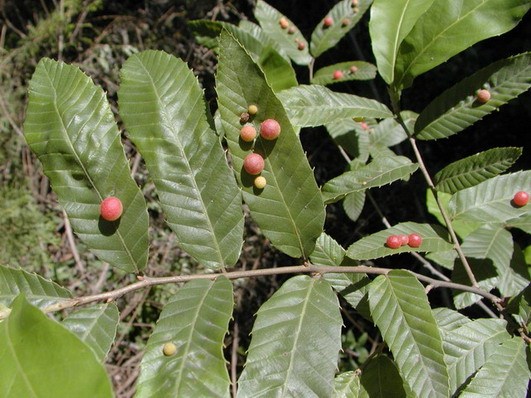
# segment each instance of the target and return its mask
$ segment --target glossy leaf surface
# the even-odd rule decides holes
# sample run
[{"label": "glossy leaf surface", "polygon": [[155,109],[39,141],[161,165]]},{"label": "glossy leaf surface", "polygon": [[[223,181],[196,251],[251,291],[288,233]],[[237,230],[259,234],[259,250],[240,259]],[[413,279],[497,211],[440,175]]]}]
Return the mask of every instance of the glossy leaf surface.
[{"label": "glossy leaf surface", "polygon": [[163,52],[147,51],[129,58],[122,68],[122,84],[118,93],[121,115],[131,138],[142,155],[157,190],[158,197],[170,227],[174,230],[181,247],[203,264],[214,269],[233,266],[238,259],[242,243],[243,229],[243,214],[241,210],[241,196],[225,157],[221,143],[207,121],[206,106],[201,89],[196,78],[183,61]]},{"label": "glossy leaf surface", "polygon": [[[223,354],[223,341],[227,330],[233,307],[233,295],[231,282],[222,276],[214,281],[197,280],[189,282],[176,293],[164,307],[155,328],[148,341],[145,353],[141,363],[141,372],[138,380],[136,397],[202,397],[229,397],[229,378]],[[170,342],[176,345],[176,353],[167,357],[163,353],[163,345]]]},{"label": "glossy leaf surface", "polygon": [[22,295],[15,299],[10,316],[0,324],[0,373],[1,377],[0,396],[8,398],[30,397],[81,398],[91,398],[95,397],[108,398],[113,396],[111,385],[103,365],[98,361],[90,348],[71,332],[55,321],[49,318],[38,309],[30,305]]},{"label": "glossy leaf surface", "polygon": [[[295,133],[281,104],[266,81],[262,72],[245,51],[228,33],[222,34],[220,58],[217,76],[217,86],[219,106],[222,124],[232,158],[232,164],[245,201],[249,207],[252,216],[273,245],[292,257],[307,256],[312,252],[316,240],[321,233],[324,220],[324,206],[313,174],[298,137]],[[259,131],[261,122],[270,118],[277,120],[281,127],[281,133],[276,140],[270,141],[259,138],[254,143],[244,143],[239,136],[241,126],[240,115],[247,110],[249,104],[256,104],[259,112],[250,122]],[[243,159],[253,151],[254,144],[254,151],[262,155],[265,161],[265,168],[261,174],[268,182],[262,191],[253,186],[254,177],[243,171]]]},{"label": "glossy leaf surface", "polygon": [[239,381],[238,397],[305,396],[331,396],[334,387],[333,382],[341,342],[340,338],[342,321],[339,310],[339,303],[329,284],[324,280],[311,278],[307,276],[297,276],[287,280],[259,310],[252,332],[252,338],[245,367]]},{"label": "glossy leaf surface", "polygon": [[[66,211],[74,231],[100,259],[127,272],[137,272],[146,266],[148,251],[148,217],[144,197],[130,174],[129,167],[111,109],[102,89],[95,86],[91,79],[76,67],[48,59],[41,59],[30,83],[28,108],[24,128],[26,140],[41,162],[61,205]],[[116,222],[107,222],[99,216],[99,207],[102,200],[109,196],[117,196],[123,204],[123,214]]]},{"label": "glossy leaf surface", "polygon": [[385,275],[380,275],[369,285],[369,303],[373,319],[390,349],[404,381],[417,396],[448,397],[449,393],[448,376],[445,362],[441,336],[431,310],[424,288],[418,280],[407,271],[399,270],[394,270]]}]

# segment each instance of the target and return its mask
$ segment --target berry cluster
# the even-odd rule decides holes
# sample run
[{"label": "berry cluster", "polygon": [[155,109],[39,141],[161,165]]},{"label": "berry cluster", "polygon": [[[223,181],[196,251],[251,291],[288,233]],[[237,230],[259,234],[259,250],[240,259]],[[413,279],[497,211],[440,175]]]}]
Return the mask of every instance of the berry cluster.
[{"label": "berry cluster", "polygon": [[[289,35],[294,35],[297,31],[296,27],[290,24],[289,20],[285,17],[281,17],[278,21],[279,25],[282,30],[286,30]],[[305,43],[298,38],[297,38],[293,41],[296,43],[297,47],[300,51],[304,50],[306,46]]]},{"label": "berry cluster", "polygon": [[[254,181],[254,186],[258,189],[264,189],[267,183],[266,178],[260,175],[266,165],[262,155],[253,151],[244,158],[243,169],[250,175],[257,176]],[[244,112],[247,117],[240,131],[240,139],[245,142],[254,142],[258,135],[255,127],[251,124],[246,124],[250,119],[258,113],[258,107],[255,105],[249,105],[247,112]],[[280,135],[281,127],[277,120],[270,118],[263,121],[260,125],[260,135],[261,139],[269,141],[275,140]],[[242,122],[241,117],[239,122]],[[281,22],[281,27],[283,26]]]},{"label": "berry cluster", "polygon": [[[332,75],[333,80],[339,80],[343,78],[345,74],[346,73],[342,70],[334,70],[333,74]],[[354,74],[358,71],[358,67],[354,65],[352,65],[348,70],[347,74]]]},{"label": "berry cluster", "polygon": [[392,249],[396,249],[402,246],[408,245],[413,248],[417,248],[421,246],[422,242],[422,237],[415,233],[407,235],[403,234],[404,235],[392,235],[387,238],[386,242],[386,246]]}]

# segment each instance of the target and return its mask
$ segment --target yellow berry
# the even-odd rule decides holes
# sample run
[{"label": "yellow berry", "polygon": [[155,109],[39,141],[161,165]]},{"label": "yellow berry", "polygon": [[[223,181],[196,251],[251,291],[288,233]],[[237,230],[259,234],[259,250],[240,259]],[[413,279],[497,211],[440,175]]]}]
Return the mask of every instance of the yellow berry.
[{"label": "yellow berry", "polygon": [[248,114],[252,116],[256,115],[258,111],[258,107],[256,105],[252,104],[248,106]]},{"label": "yellow berry", "polygon": [[166,342],[168,343],[165,343],[162,350],[164,355],[167,356],[171,356],[175,354],[177,350],[177,348],[175,344],[171,342]]},{"label": "yellow berry", "polygon": [[263,176],[259,176],[255,178],[254,182],[254,186],[259,189],[264,189],[267,183],[267,181]]}]

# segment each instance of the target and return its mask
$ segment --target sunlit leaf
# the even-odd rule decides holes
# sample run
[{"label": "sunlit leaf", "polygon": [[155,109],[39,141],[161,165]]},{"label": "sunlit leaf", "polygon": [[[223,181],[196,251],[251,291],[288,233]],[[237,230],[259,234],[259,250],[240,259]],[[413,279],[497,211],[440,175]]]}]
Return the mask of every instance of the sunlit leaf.
[{"label": "sunlit leaf", "polygon": [[[416,138],[423,140],[445,138],[460,132],[490,113],[497,111],[500,107],[524,92],[531,87],[531,53],[526,53],[498,61],[480,70],[461,81],[441,94],[422,111],[415,126]],[[487,88],[492,96],[486,104],[479,103],[476,99],[476,91],[483,88]]]},{"label": "sunlit leaf", "polygon": [[297,276],[287,280],[259,310],[252,332],[252,338],[248,353],[247,361],[239,380],[238,397],[277,396],[318,396],[327,397],[332,396],[334,375],[341,345],[341,328],[342,322],[337,298],[326,281],[305,276]]},{"label": "sunlit leaf", "polygon": [[[197,280],[189,282],[176,293],[164,307],[155,328],[148,341],[141,365],[141,372],[138,380],[136,397],[229,397],[229,378],[223,353],[224,339],[233,308],[233,294],[231,282],[222,276],[213,281]],[[177,347],[174,355],[164,356],[163,349],[165,343],[172,343]]]},{"label": "sunlit leaf", "polygon": [[113,396],[111,384],[103,366],[98,360],[90,348],[71,332],[55,321],[49,318],[39,310],[29,304],[22,294],[15,299],[10,316],[0,324],[0,373],[1,377],[0,397],[23,397],[88,398],[100,397],[105,398]]},{"label": "sunlit leaf", "polygon": [[359,375],[353,371],[349,371],[340,374],[336,376],[334,383],[334,390],[331,398],[358,398],[360,393],[360,380]]},{"label": "sunlit leaf", "polygon": [[[376,74],[376,67],[372,64],[362,61],[351,61],[347,62],[342,62],[324,67],[316,71],[312,78],[311,83],[318,85],[328,85],[332,83],[359,80],[370,80],[375,78]],[[339,79],[334,79],[333,73],[338,70],[342,72],[343,76]]]},{"label": "sunlit leaf", "polygon": [[366,196],[365,191],[357,191],[346,195],[343,201],[343,208],[348,217],[353,221],[357,221],[363,209],[365,202],[365,198]]},{"label": "sunlit leaf", "polygon": [[[245,201],[249,207],[251,215],[260,227],[262,233],[269,238],[274,246],[292,257],[307,256],[312,252],[316,240],[321,233],[324,221],[324,206],[313,174],[298,137],[295,133],[283,108],[264,78],[263,73],[236,41],[228,34],[222,34],[217,79],[218,100],[221,118],[231,156],[233,167]],[[250,122],[259,130],[261,121],[270,118],[276,119],[281,125],[281,133],[275,141],[267,141],[260,138],[253,143],[245,143],[240,139],[239,134],[241,128],[240,115],[247,110],[249,104],[256,104],[259,112]],[[267,181],[266,187],[261,190],[254,188],[254,177],[243,171],[243,160],[252,150],[256,151],[264,157],[265,167],[261,174]]]},{"label": "sunlit leaf", "polygon": [[323,86],[317,85],[300,85],[279,93],[279,97],[285,107],[291,121],[295,125],[302,127],[308,127],[324,125],[339,119],[344,119],[358,117],[388,118],[393,116],[390,110],[383,104],[374,100],[350,94],[335,92]]},{"label": "sunlit leaf", "polygon": [[203,264],[211,268],[231,267],[236,263],[241,249],[243,232],[243,214],[241,210],[241,195],[226,161],[225,154],[218,138],[212,130],[207,120],[203,93],[193,73],[183,61],[165,53],[156,51],[148,51],[131,56],[122,68],[122,84],[118,93],[121,114],[129,134],[145,161],[148,170],[157,190],[157,194],[168,223],[175,233],[181,247]]},{"label": "sunlit leaf", "polygon": [[[471,257],[467,257],[467,261],[476,280],[479,288],[485,291],[489,291],[499,284],[499,277],[496,269],[491,259],[476,259]],[[453,290],[453,301],[456,308],[461,309],[468,307],[483,299],[483,297],[474,293],[463,291]],[[472,286],[472,283],[460,259],[456,258],[451,278],[452,282],[468,286]],[[466,238],[464,242],[466,244]]]},{"label": "sunlit leaf", "polygon": [[[109,104],[102,89],[95,86],[91,79],[76,67],[45,58],[40,61],[30,83],[29,101],[24,128],[26,140],[41,162],[61,205],[66,211],[74,231],[81,239],[100,259],[128,272],[137,272],[146,266],[148,251],[148,216],[144,197],[130,174],[129,165],[124,152],[119,131]],[[99,208],[101,201],[108,196],[116,196],[122,201],[124,211],[118,221],[108,222],[100,217]]]},{"label": "sunlit leaf", "polygon": [[323,24],[324,18],[320,22],[315,28],[311,36],[310,50],[312,55],[316,58],[327,50],[335,46],[360,20],[363,15],[368,9],[373,0],[359,0],[354,7],[352,0],[342,0],[333,6],[325,17],[332,18],[333,23],[330,27]]},{"label": "sunlit leaf", "polygon": [[370,140],[370,135],[368,131],[364,130],[361,126],[361,124],[351,119],[342,119],[325,124],[327,130],[338,146],[345,150],[349,154],[352,159],[356,159],[364,163],[368,160],[369,156]]},{"label": "sunlit leaf", "polygon": [[432,311],[438,326],[444,339],[445,335],[456,330],[460,327],[470,322],[470,319],[464,315],[454,310],[444,307],[434,308]]},{"label": "sunlit leaf", "polygon": [[434,318],[423,286],[416,278],[407,271],[399,270],[392,270],[386,275],[380,275],[369,285],[369,300],[372,317],[393,355],[395,362],[404,381],[417,396],[448,397],[449,393],[448,375],[445,363],[441,336]]},{"label": "sunlit leaf", "polygon": [[452,194],[460,190],[474,186],[486,180],[502,173],[512,166],[522,153],[522,148],[509,148],[494,148],[451,163],[435,175],[434,182],[438,190]]},{"label": "sunlit leaf", "polygon": [[[444,62],[454,55],[468,48],[479,41],[505,33],[515,27],[531,6],[528,0],[470,0],[457,3],[453,1],[434,1],[428,11],[419,18],[413,29],[401,43],[396,57],[395,74],[393,84],[398,90],[409,87],[415,77],[427,71]],[[381,3],[389,4],[388,0]]]},{"label": "sunlit leaf", "polygon": [[108,304],[98,304],[94,306],[79,309],[71,313],[63,320],[62,325],[74,333],[92,349],[98,360],[103,361],[109,351],[114,340],[119,319],[119,314],[117,306],[112,303]]}]

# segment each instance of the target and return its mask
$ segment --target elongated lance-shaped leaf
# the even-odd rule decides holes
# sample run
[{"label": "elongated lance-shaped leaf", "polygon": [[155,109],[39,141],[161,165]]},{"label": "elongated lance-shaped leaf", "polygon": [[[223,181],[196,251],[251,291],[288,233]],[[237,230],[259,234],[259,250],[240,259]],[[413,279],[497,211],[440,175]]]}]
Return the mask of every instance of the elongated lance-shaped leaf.
[{"label": "elongated lance-shaped leaf", "polygon": [[[223,341],[233,309],[233,297],[232,286],[229,280],[220,276],[215,281],[197,280],[189,282],[176,293],[164,307],[154,330],[148,341],[145,353],[141,363],[141,370],[137,386],[137,397],[229,397],[230,382],[223,354]],[[162,349],[166,343],[174,344],[177,350],[173,355],[165,356]]]},{"label": "elongated lance-shaped leaf", "polygon": [[295,396],[306,397],[313,396],[328,397],[332,395],[335,370],[341,343],[340,335],[342,322],[339,310],[339,303],[329,284],[325,280],[311,278],[305,275],[294,277],[285,282],[279,290],[259,309],[252,333],[252,338],[245,367],[239,379],[238,397],[277,397]]},{"label": "elongated lance-shaped leaf", "polygon": [[[30,83],[29,101],[24,128],[26,140],[43,165],[44,172],[49,178],[60,203],[66,211],[74,231],[81,239],[100,259],[128,272],[136,272],[146,267],[148,251],[148,214],[142,193],[132,178],[116,124],[103,90],[95,86],[91,79],[76,67],[44,58],[39,63]],[[101,201],[108,196],[116,196],[122,201],[123,214],[116,222],[107,222],[100,217],[99,208]]]},{"label": "elongated lance-shaped leaf", "polygon": [[[286,54],[296,63],[300,65],[307,65],[311,62],[312,58],[309,52],[308,43],[297,27],[279,11],[262,0],[258,0],[253,14],[260,24],[263,30],[280,48],[282,52]],[[289,25],[288,28],[282,28],[280,24],[281,18],[285,18]],[[292,32],[289,31],[289,27],[292,27]]]},{"label": "elongated lance-shaped leaf", "polygon": [[[316,58],[327,50],[335,46],[360,20],[363,15],[368,9],[373,0],[359,0],[355,6],[351,0],[342,0],[334,6],[320,22],[315,28],[311,36],[310,49],[311,54]],[[333,23],[330,27],[324,23],[324,18],[332,18]]]},{"label": "elongated lance-shaped leaf", "polygon": [[361,124],[351,119],[341,119],[325,124],[326,129],[337,145],[344,149],[348,153],[351,158],[364,163],[369,159],[370,139],[370,133],[362,127]]},{"label": "elongated lance-shaped leaf", "polygon": [[32,305],[43,308],[52,304],[70,299],[72,295],[70,291],[49,280],[45,279],[39,275],[27,272],[21,269],[14,269],[0,265],[0,303],[8,307],[19,294],[23,294]]},{"label": "elongated lance-shaped leaf", "polygon": [[369,25],[369,29],[373,50],[377,63],[378,70],[384,81],[390,85],[395,80],[394,70],[400,44],[412,29],[417,21],[422,15],[430,7],[434,0],[375,0],[371,8],[371,16]]},{"label": "elongated lance-shaped leaf", "polygon": [[30,305],[22,294],[15,299],[10,316],[0,324],[0,379],[0,397],[19,397],[90,398],[96,397],[107,398],[113,397],[111,384],[103,366],[96,358],[90,348],[71,332],[55,321],[49,318],[38,309]]},{"label": "elongated lance-shaped leaf", "polygon": [[[350,61],[348,62],[342,62],[324,67],[316,71],[312,78],[311,83],[318,85],[328,85],[333,83],[358,80],[370,80],[375,78],[377,70],[373,64],[363,61]],[[342,71],[343,76],[338,79],[334,77],[334,71]]]},{"label": "elongated lance-shaped leaf", "polygon": [[357,221],[360,216],[363,209],[365,203],[366,195],[365,191],[357,191],[346,195],[343,201],[343,208],[348,217],[353,221]]},{"label": "elongated lance-shaped leaf", "polygon": [[[470,0],[457,3],[453,1],[434,1],[432,5],[417,22],[414,27],[401,44],[396,58],[394,83],[395,91],[409,87],[415,77],[431,69],[478,42],[485,39],[505,33],[515,27],[531,6],[528,0]],[[386,4],[390,1],[381,1]]]},{"label": "elongated lance-shaped leaf", "polygon": [[448,308],[442,307],[433,309],[432,311],[438,326],[440,330],[444,341],[446,334],[456,330],[460,327],[470,322],[470,319],[464,315],[454,310]]},{"label": "elongated lance-shaped leaf", "polygon": [[437,190],[453,194],[460,190],[474,186],[486,180],[502,173],[512,166],[522,153],[522,148],[510,147],[504,148],[494,148],[457,161],[447,166],[435,175],[434,180]]},{"label": "elongated lance-shaped leaf", "polygon": [[[398,144],[407,139],[407,135],[402,126],[396,119],[385,119],[380,122],[370,130],[370,139],[371,147],[385,146],[390,147]],[[410,111],[403,111],[400,113],[403,123],[407,126],[410,131],[412,131],[416,119],[418,115],[414,112]]]},{"label": "elongated lance-shaped leaf", "polygon": [[[299,141],[281,104],[265,80],[262,72],[245,51],[227,32],[221,35],[220,55],[217,76],[217,87],[219,107],[223,128],[232,158],[232,162],[237,179],[243,190],[243,196],[251,211],[252,218],[259,224],[262,231],[276,247],[292,257],[307,256],[312,252],[317,238],[321,234],[324,222],[324,205],[312,171]],[[277,120],[282,128],[277,140],[269,141],[259,138],[253,143],[242,142],[239,135],[241,127],[240,115],[247,110],[249,104],[257,104],[258,112],[250,122],[258,131],[262,121],[271,118]],[[260,190],[253,187],[254,177],[243,171],[243,159],[254,150],[254,152],[261,154],[265,161],[265,168],[261,174],[267,181],[265,188]]]},{"label": "elongated lance-shaped leaf", "polygon": [[531,171],[527,170],[494,177],[473,187],[462,190],[453,195],[448,204],[448,208],[450,216],[453,220],[461,220],[476,221],[484,223],[502,223],[508,220],[516,218],[527,213],[526,207],[517,207],[512,204],[513,197],[516,192],[529,190],[531,183]]},{"label": "elongated lance-shaped leaf", "polygon": [[356,372],[352,371],[348,371],[337,375],[334,381],[334,390],[331,398],[358,398],[360,395],[360,377]]},{"label": "elongated lance-shaped leaf", "polygon": [[79,309],[71,313],[63,320],[62,324],[76,335],[91,348],[99,361],[103,361],[108,353],[116,335],[117,326],[119,321],[119,314],[117,306],[113,303],[108,304],[100,304],[93,306]]},{"label": "elongated lance-shaped leaf", "polygon": [[[422,224],[411,222],[405,222],[363,238],[353,243],[347,250],[347,256],[353,259],[360,260],[365,260],[374,259],[405,252],[429,252],[446,251],[452,249],[453,245],[444,239],[447,234],[446,230],[440,226],[436,225]],[[411,234],[416,233],[422,237],[422,242],[420,247],[416,248],[412,248],[406,245],[395,249],[387,248],[386,243],[387,237],[391,235]]]},{"label": "elongated lance-shaped leaf", "polygon": [[498,347],[502,343],[510,338],[509,334],[506,330],[506,322],[499,319],[479,319],[474,321],[470,321],[448,333],[444,334],[443,343],[445,358],[448,368],[451,395],[473,374],[480,368],[481,368]]},{"label": "elongated lance-shaped leaf", "polygon": [[377,355],[364,364],[360,379],[361,387],[361,392],[360,397],[375,398],[399,398],[407,396],[403,386],[402,379],[395,364],[390,358],[385,355]]},{"label": "elongated lance-shaped leaf", "polygon": [[208,124],[203,93],[196,78],[183,61],[165,53],[156,51],[148,51],[131,56],[122,68],[122,84],[118,93],[121,114],[130,136],[145,160],[148,170],[154,181],[158,196],[169,225],[175,232],[181,247],[203,264],[211,268],[230,267],[236,263],[241,249],[243,232],[243,214],[241,208],[241,196],[225,157],[220,141]]},{"label": "elongated lance-shaped leaf", "polygon": [[[458,83],[444,92],[430,103],[421,113],[415,126],[415,134],[418,139],[427,140],[445,138],[460,132],[485,116],[497,110],[503,105],[529,89],[531,85],[531,52],[522,54],[498,61],[482,69]],[[484,105],[476,100],[476,90],[485,88],[490,92],[491,97]]]},{"label": "elongated lance-shaped leaf", "polygon": [[300,127],[310,127],[324,125],[339,119],[344,119],[358,117],[387,118],[394,117],[390,110],[383,104],[378,101],[350,94],[334,92],[323,86],[315,85],[301,85],[284,91],[278,94],[289,116],[292,123]]},{"label": "elongated lance-shaped leaf", "polygon": [[526,352],[527,346],[523,339],[519,337],[515,337],[502,343],[488,359],[484,366],[479,370],[464,390],[458,397],[467,398],[525,397],[528,392],[527,388],[531,374],[526,359]]},{"label": "elongated lance-shaped leaf", "polygon": [[236,26],[232,24],[218,21],[199,20],[189,22],[190,27],[196,36],[198,42],[212,49],[217,49],[219,44],[219,35],[223,29],[230,31],[248,52],[253,59],[263,70],[274,91],[278,91],[295,86],[297,83],[295,72],[288,57],[282,53],[282,49],[262,31],[261,27],[249,21],[241,21],[240,25]]},{"label": "elongated lance-shaped leaf", "polygon": [[416,278],[407,271],[399,270],[394,270],[385,275],[380,275],[369,285],[369,301],[372,317],[389,347],[404,381],[415,395],[419,397],[449,397],[448,375],[445,363],[441,336],[434,318],[423,286]]},{"label": "elongated lance-shaped leaf", "polygon": [[380,157],[376,158],[369,164],[353,171],[348,171],[329,181],[322,187],[323,198],[326,204],[335,202],[343,198],[348,194],[355,192],[364,191],[371,188],[378,187],[389,184],[397,180],[408,178],[418,168],[418,164],[412,163],[409,158],[401,156],[394,156],[392,157]]}]

